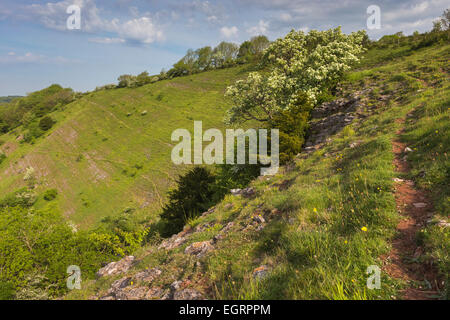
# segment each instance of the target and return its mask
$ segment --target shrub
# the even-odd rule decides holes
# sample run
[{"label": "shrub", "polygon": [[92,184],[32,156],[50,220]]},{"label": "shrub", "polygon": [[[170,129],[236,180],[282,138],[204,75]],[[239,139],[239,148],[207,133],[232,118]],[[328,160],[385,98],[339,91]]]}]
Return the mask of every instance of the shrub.
[{"label": "shrub", "polygon": [[45,192],[43,196],[43,198],[47,201],[51,201],[55,199],[58,193],[59,192],[55,189],[50,189],[46,191]]},{"label": "shrub", "polygon": [[44,116],[39,122],[39,128],[44,131],[46,131],[50,129],[56,122],[49,116]]},{"label": "shrub", "polygon": [[36,195],[32,192],[31,192],[26,188],[22,188],[5,196],[4,198],[0,199],[0,209],[4,207],[15,207],[19,206],[24,207],[30,207],[35,203],[36,199]]},{"label": "shrub", "polygon": [[272,120],[268,122],[268,128],[278,128],[280,132],[280,142],[279,147],[280,163],[283,164],[289,161],[301,151],[301,148],[304,142],[304,138],[308,125],[309,114],[313,106],[306,94],[300,94],[295,105],[288,109],[281,112],[274,116]]},{"label": "shrub", "polygon": [[165,224],[164,229],[162,232],[164,236],[168,236],[177,232],[181,231],[187,221],[198,216],[209,208],[213,203],[215,177],[206,169],[201,167],[196,167],[183,175],[179,177],[177,183],[177,187],[169,192],[169,199],[168,203],[163,209],[161,216]]}]

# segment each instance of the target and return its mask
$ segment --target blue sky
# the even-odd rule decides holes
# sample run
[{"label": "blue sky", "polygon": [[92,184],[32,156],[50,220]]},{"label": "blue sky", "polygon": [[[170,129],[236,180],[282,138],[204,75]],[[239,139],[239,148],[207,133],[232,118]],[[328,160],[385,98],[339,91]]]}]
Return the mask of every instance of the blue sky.
[{"label": "blue sky", "polygon": [[[372,39],[400,31],[409,34],[416,30],[423,32],[431,29],[433,20],[450,6],[450,0],[261,0],[231,0],[227,1],[179,0],[54,0],[39,1],[19,0],[0,0],[0,95],[23,95],[55,83],[81,91],[91,90],[98,86],[116,82],[117,76],[127,73],[136,74],[146,70],[151,74],[156,74],[163,68],[169,69],[190,48],[195,49],[207,45],[214,46],[223,40],[239,43],[255,35],[264,34],[272,40],[284,35],[293,28],[305,30],[318,29],[322,30],[341,25],[345,33],[366,28],[367,10],[368,5],[378,5],[381,10],[381,30],[367,30]],[[66,28],[67,8],[74,4],[81,8],[81,29],[71,30]]]}]

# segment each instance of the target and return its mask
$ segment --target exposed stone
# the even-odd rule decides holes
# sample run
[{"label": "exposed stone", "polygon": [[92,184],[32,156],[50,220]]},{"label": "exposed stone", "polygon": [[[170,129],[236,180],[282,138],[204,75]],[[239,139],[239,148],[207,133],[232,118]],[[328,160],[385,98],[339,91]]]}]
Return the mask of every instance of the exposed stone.
[{"label": "exposed stone", "polygon": [[240,195],[242,191],[242,189],[231,189],[230,192],[232,195]]},{"label": "exposed stone", "polygon": [[224,205],[224,209],[226,210],[230,210],[229,209],[233,208],[233,203],[226,203],[228,204]]},{"label": "exposed stone", "polygon": [[215,211],[215,207],[210,208],[208,211],[207,211],[203,213],[202,214],[201,216],[203,217],[208,215],[214,212]]},{"label": "exposed stone", "polygon": [[254,269],[253,272],[253,278],[257,279],[261,279],[265,278],[268,274],[269,273],[269,269],[268,266],[264,265],[263,265],[259,267]]},{"label": "exposed stone", "polygon": [[187,247],[186,248],[184,252],[185,254],[189,254],[194,255],[198,258],[199,258],[203,257],[206,253],[214,249],[214,248],[211,243],[211,241],[204,241],[202,242],[197,242],[193,243]]},{"label": "exposed stone", "polygon": [[358,141],[355,141],[348,146],[351,148],[355,148],[361,144],[363,142],[360,140],[356,140]]},{"label": "exposed stone", "polygon": [[257,215],[253,216],[253,221],[259,224],[262,224],[266,222],[264,218],[260,215]]},{"label": "exposed stone", "polygon": [[427,206],[427,204],[425,203],[421,203],[421,202],[419,203],[413,203],[413,206],[417,208],[423,208]]},{"label": "exposed stone", "polygon": [[208,222],[210,223],[205,223],[197,226],[196,228],[195,226],[195,232],[201,232],[215,225],[215,222]]},{"label": "exposed stone", "polygon": [[182,281],[177,280],[179,281],[174,281],[170,286],[171,291],[175,291],[179,290],[182,284]]},{"label": "exposed stone", "polygon": [[121,300],[140,300],[144,299],[149,288],[145,287],[137,287],[135,288],[124,288],[123,290],[119,290],[115,295],[116,295],[116,299]]},{"label": "exposed stone", "polygon": [[105,276],[110,276],[119,274],[127,272],[133,264],[135,257],[133,256],[128,256],[116,262],[112,262],[107,265],[99,270],[96,274],[98,278]]},{"label": "exposed stone", "polygon": [[187,236],[194,230],[190,229],[185,229],[179,233],[174,235],[170,238],[166,240],[165,240],[159,245],[158,249],[162,249],[171,250],[182,245],[187,239]]},{"label": "exposed stone", "polygon": [[255,191],[253,188],[250,187],[248,188],[243,189],[242,195],[245,197],[250,197],[254,196],[256,192]]},{"label": "exposed stone", "polygon": [[146,293],[144,297],[144,299],[148,300],[163,299],[164,299],[165,295],[167,295],[167,292],[163,290],[164,289],[157,287],[153,287],[155,288],[150,288]]},{"label": "exposed stone", "polygon": [[404,149],[404,152],[413,152],[413,150],[411,148],[407,147]]},{"label": "exposed stone", "polygon": [[449,223],[444,220],[439,220],[437,223],[438,226],[446,228],[450,227],[450,223]]},{"label": "exposed stone", "polygon": [[174,292],[173,299],[176,300],[202,300],[203,298],[202,294],[198,291],[194,289],[190,288],[187,288],[182,290]]},{"label": "exposed stone", "polygon": [[151,282],[159,276],[162,272],[160,269],[156,268],[152,268],[138,273],[133,278],[137,281],[147,282]]},{"label": "exposed stone", "polygon": [[252,187],[247,187],[249,188],[241,189],[232,189],[230,190],[231,194],[237,196],[237,195],[241,195],[245,197],[250,197],[254,196],[256,192],[255,191]]},{"label": "exposed stone", "polygon": [[131,283],[131,278],[129,277],[126,277],[122,278],[113,282],[110,289],[111,292],[116,292],[130,285]]},{"label": "exposed stone", "polygon": [[214,244],[218,241],[223,239],[231,228],[234,226],[234,222],[229,222],[220,232],[220,233],[214,236],[212,240],[212,244],[213,242]]}]

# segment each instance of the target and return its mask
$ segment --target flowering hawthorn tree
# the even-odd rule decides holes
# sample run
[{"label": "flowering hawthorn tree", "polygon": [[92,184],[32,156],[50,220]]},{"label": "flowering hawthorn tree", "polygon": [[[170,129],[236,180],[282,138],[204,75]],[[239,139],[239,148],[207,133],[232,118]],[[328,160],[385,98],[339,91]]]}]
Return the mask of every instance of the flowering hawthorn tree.
[{"label": "flowering hawthorn tree", "polygon": [[226,94],[233,102],[233,106],[228,112],[228,123],[234,123],[243,122],[247,120],[270,121],[276,114],[289,109],[304,100],[303,95],[306,94],[312,103],[316,103],[318,97],[323,90],[339,80],[345,72],[350,69],[351,65],[359,61],[358,56],[364,49],[362,44],[365,36],[365,31],[359,31],[346,36],[339,27],[325,31],[319,31],[313,30],[308,33],[293,30],[284,37],[274,41],[264,52],[264,63],[268,68],[268,72],[253,72],[244,80],[237,81],[234,85],[227,88]]}]

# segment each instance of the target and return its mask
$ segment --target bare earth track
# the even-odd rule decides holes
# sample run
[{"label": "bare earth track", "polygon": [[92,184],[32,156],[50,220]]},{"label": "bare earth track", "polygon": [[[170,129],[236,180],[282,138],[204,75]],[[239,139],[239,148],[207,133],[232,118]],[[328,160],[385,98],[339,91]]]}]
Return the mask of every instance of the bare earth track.
[{"label": "bare earth track", "polygon": [[[423,253],[423,248],[417,245],[416,240],[416,235],[419,230],[425,226],[427,221],[433,216],[433,208],[430,201],[424,192],[415,188],[414,182],[409,180],[397,179],[395,189],[395,197],[397,209],[404,218],[397,225],[398,236],[393,240],[391,252],[385,258],[390,263],[383,268],[388,274],[394,278],[406,281],[410,284],[408,288],[402,291],[402,299],[409,300],[427,300],[436,298],[438,294],[439,282],[437,273],[435,269],[432,265],[421,263],[418,260]],[[405,174],[409,173],[410,169],[405,158],[406,150],[406,145],[397,138],[392,142],[393,148],[395,170],[401,174]],[[400,136],[404,130],[402,129],[395,133]],[[404,123],[404,119],[398,119],[398,123]]]}]

